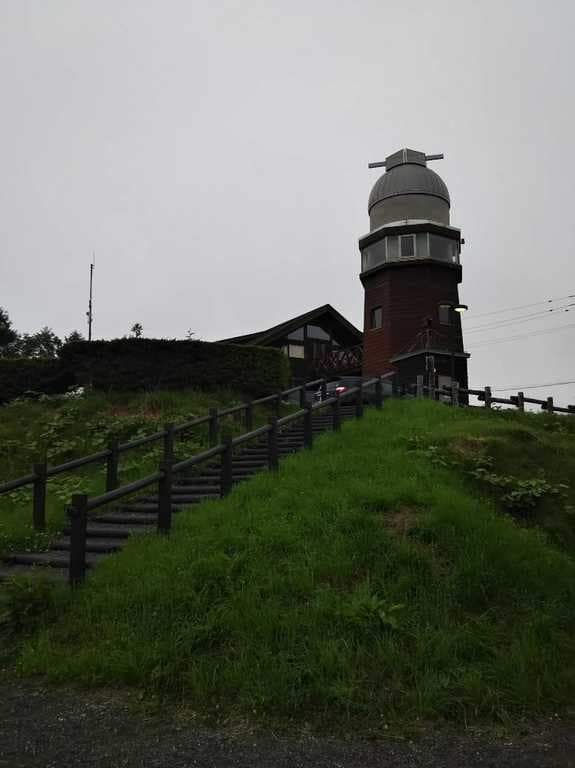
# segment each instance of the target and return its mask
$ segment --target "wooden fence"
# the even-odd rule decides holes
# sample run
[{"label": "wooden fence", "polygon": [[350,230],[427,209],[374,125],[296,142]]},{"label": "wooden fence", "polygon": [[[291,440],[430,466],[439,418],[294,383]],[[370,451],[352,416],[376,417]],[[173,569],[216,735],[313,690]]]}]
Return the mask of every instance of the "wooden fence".
[{"label": "wooden fence", "polygon": [[453,382],[451,388],[437,388],[424,386],[424,376],[418,376],[415,390],[417,397],[429,397],[433,399],[445,399],[453,405],[460,405],[463,397],[475,396],[479,401],[484,403],[484,407],[490,408],[495,404],[500,404],[514,406],[520,411],[525,411],[525,404],[539,405],[541,409],[549,413],[562,413],[575,415],[575,405],[569,405],[562,407],[555,404],[553,396],[542,399],[533,398],[525,396],[524,392],[519,391],[516,395],[512,395],[508,398],[493,397],[491,386],[480,389],[461,388],[457,382]]},{"label": "wooden fence", "polygon": [[[106,489],[103,494],[89,498],[87,494],[74,494],[67,509],[70,526],[69,580],[72,585],[83,579],[86,567],[86,547],[88,516],[90,512],[111,503],[128,497],[149,486],[158,486],[158,501],[157,532],[166,533],[171,529],[172,502],[172,486],[176,475],[215,458],[220,458],[220,496],[226,496],[232,488],[232,465],[234,449],[256,439],[267,437],[267,463],[270,470],[277,470],[279,465],[278,432],[297,421],[302,421],[304,428],[304,447],[311,447],[313,440],[312,417],[315,411],[330,407],[333,417],[333,429],[338,430],[341,423],[340,407],[343,400],[354,400],[356,418],[362,415],[366,390],[373,388],[375,393],[373,399],[375,406],[380,409],[384,400],[382,378],[373,378],[332,397],[327,397],[326,380],[320,379],[265,397],[221,410],[211,409],[208,415],[178,425],[170,424],[161,431],[120,445],[116,440],[105,450],[49,468],[45,461],[34,465],[32,473],[0,485],[0,495],[28,485],[33,486],[32,512],[33,527],[37,530],[45,530],[46,491],[49,478],[95,463],[106,462]],[[159,441],[163,442],[162,458],[157,472],[119,487],[119,461],[122,454],[139,447]],[[202,424],[208,424],[210,448],[180,461],[175,460],[176,437]],[[221,418],[239,413],[247,431],[236,437],[220,434]],[[255,405],[270,405],[274,414],[268,423],[258,428],[253,429],[253,410]],[[300,410],[279,419],[281,402],[284,398],[298,393]],[[308,391],[313,388],[321,392],[317,402],[310,402]]]},{"label": "wooden fence", "polygon": [[325,394],[326,379],[318,379],[300,386],[221,410],[210,409],[209,414],[180,424],[166,424],[164,430],[121,444],[116,440],[112,440],[104,450],[57,465],[49,467],[45,459],[34,464],[30,474],[0,484],[0,495],[28,486],[33,486],[32,503],[32,518],[34,529],[40,531],[45,530],[47,484],[50,478],[71,472],[81,467],[106,462],[106,493],[111,492],[119,487],[120,458],[123,454],[146,445],[163,441],[163,452],[165,457],[173,456],[175,443],[178,437],[201,425],[208,425],[210,446],[214,446],[218,443],[222,421],[226,416],[236,415],[241,418],[247,432],[253,430],[253,421],[254,407],[258,405],[269,405],[277,417],[279,417],[281,401],[293,394],[298,393],[300,406],[304,407],[310,388],[322,389]]}]

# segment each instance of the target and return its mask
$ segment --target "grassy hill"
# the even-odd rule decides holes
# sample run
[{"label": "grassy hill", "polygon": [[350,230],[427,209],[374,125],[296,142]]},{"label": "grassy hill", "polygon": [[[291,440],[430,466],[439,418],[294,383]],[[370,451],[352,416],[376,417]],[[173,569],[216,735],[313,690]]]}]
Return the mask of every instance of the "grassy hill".
[{"label": "grassy hill", "polygon": [[230,497],[179,514],[170,538],[147,535],[134,538],[120,555],[107,559],[72,596],[56,595],[50,615],[21,637],[11,653],[19,673],[89,685],[137,687],[148,696],[180,700],[199,713],[215,716],[359,727],[377,732],[395,721],[440,718],[469,722],[562,711],[572,703],[575,690],[575,492],[566,483],[575,476],[575,420],[559,417],[449,408],[437,403],[396,401],[333,434],[319,438],[311,451],[284,460],[278,477],[260,475],[237,488]]}]

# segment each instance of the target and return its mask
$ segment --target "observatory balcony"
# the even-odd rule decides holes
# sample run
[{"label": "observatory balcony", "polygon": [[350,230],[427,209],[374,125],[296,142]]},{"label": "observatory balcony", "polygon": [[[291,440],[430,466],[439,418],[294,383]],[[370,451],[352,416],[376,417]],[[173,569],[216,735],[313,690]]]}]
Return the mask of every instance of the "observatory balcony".
[{"label": "observatory balcony", "polygon": [[431,222],[410,221],[396,222],[379,228],[360,239],[361,261],[361,271],[365,272],[379,266],[399,262],[428,260],[455,265],[460,264],[460,233],[458,229]]}]

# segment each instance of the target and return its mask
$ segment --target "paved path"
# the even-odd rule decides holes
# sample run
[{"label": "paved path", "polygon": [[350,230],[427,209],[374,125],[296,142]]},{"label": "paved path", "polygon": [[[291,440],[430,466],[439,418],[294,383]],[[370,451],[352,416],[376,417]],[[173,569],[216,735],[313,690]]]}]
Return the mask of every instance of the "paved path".
[{"label": "paved path", "polygon": [[428,735],[414,742],[388,741],[343,741],[324,738],[233,735],[212,730],[183,721],[147,716],[132,710],[117,700],[98,694],[69,693],[4,683],[0,687],[0,768],[229,768],[569,768],[575,768],[575,724],[551,720],[532,725],[521,735],[509,738],[463,735],[447,730]]}]

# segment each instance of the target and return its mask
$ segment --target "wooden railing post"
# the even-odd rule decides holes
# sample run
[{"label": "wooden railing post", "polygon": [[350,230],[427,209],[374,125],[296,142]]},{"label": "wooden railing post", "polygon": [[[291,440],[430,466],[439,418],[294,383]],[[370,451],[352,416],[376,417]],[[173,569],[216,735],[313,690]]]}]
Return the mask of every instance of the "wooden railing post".
[{"label": "wooden railing post", "polygon": [[332,404],[332,425],[333,431],[339,431],[341,427],[341,411],[340,396],[338,392],[336,392],[334,401]]},{"label": "wooden railing post", "polygon": [[382,381],[380,377],[378,377],[375,384],[375,405],[377,410],[381,410],[383,403],[383,385]]},{"label": "wooden railing post", "polygon": [[485,408],[486,408],[490,409],[492,405],[492,396],[491,387],[487,386],[484,389],[484,396]]},{"label": "wooden railing post", "polygon": [[522,392],[518,392],[517,396],[516,403],[518,410],[522,412],[525,410],[524,397],[524,393]]},{"label": "wooden railing post", "polygon": [[157,527],[158,533],[164,534],[168,534],[171,528],[172,508],[172,494],[173,472],[172,468],[173,460],[170,458],[165,458],[160,462],[159,469],[161,476],[158,485],[158,491],[159,501]]},{"label": "wooden railing post", "polygon": [[459,382],[455,381],[452,381],[451,390],[451,406],[459,406]]},{"label": "wooden railing post", "polygon": [[174,457],[174,423],[168,423],[164,425],[165,432],[164,436],[164,440],[163,459],[166,461],[172,461]]},{"label": "wooden railing post", "polygon": [[247,433],[253,430],[253,404],[251,400],[248,400],[245,405],[245,427]]},{"label": "wooden railing post", "polygon": [[307,448],[311,448],[313,444],[313,413],[311,405],[306,405],[304,417],[304,446]]},{"label": "wooden railing post", "polygon": [[108,447],[110,453],[107,460],[106,469],[106,492],[117,489],[119,482],[119,442],[116,438],[109,442]]},{"label": "wooden railing post", "polygon": [[299,404],[301,409],[305,408],[306,402],[306,389],[305,385],[302,385],[299,390]]},{"label": "wooden railing post", "polygon": [[226,496],[231,492],[233,479],[232,473],[233,469],[232,436],[230,433],[223,436],[222,441],[224,448],[221,457],[220,480],[220,495],[222,498]]},{"label": "wooden railing post", "polygon": [[325,380],[322,380],[321,387],[320,385],[321,396],[320,394],[322,402],[326,400],[327,398],[327,384]]},{"label": "wooden railing post", "polygon": [[274,401],[274,412],[275,418],[279,418],[281,414],[281,406],[282,396],[281,392],[276,395],[276,397]]},{"label": "wooden railing post", "polygon": [[358,386],[358,390],[356,394],[355,403],[355,417],[360,419],[363,415],[363,381]]},{"label": "wooden railing post", "polygon": [[69,565],[69,582],[72,587],[79,584],[85,579],[86,565],[86,541],[88,496],[85,494],[73,494],[68,512],[70,523],[70,542]]},{"label": "wooden railing post", "polygon": [[218,441],[219,424],[218,423],[218,408],[209,408],[209,443],[211,447],[217,445]]},{"label": "wooden railing post", "polygon": [[270,428],[267,434],[268,440],[268,467],[270,471],[277,471],[279,467],[278,446],[278,429],[277,418],[273,417],[269,422]]},{"label": "wooden railing post", "polygon": [[33,483],[33,524],[34,530],[41,531],[45,530],[46,524],[45,516],[46,506],[47,472],[47,462],[44,461],[33,465],[33,473],[36,475]]},{"label": "wooden railing post", "polygon": [[424,376],[420,374],[421,375],[417,375],[417,380],[416,378],[417,384],[416,397],[420,399],[424,397]]},{"label": "wooden railing post", "polygon": [[554,411],[554,401],[553,397],[548,397],[547,400],[546,404],[545,409],[548,413],[553,413]]}]

